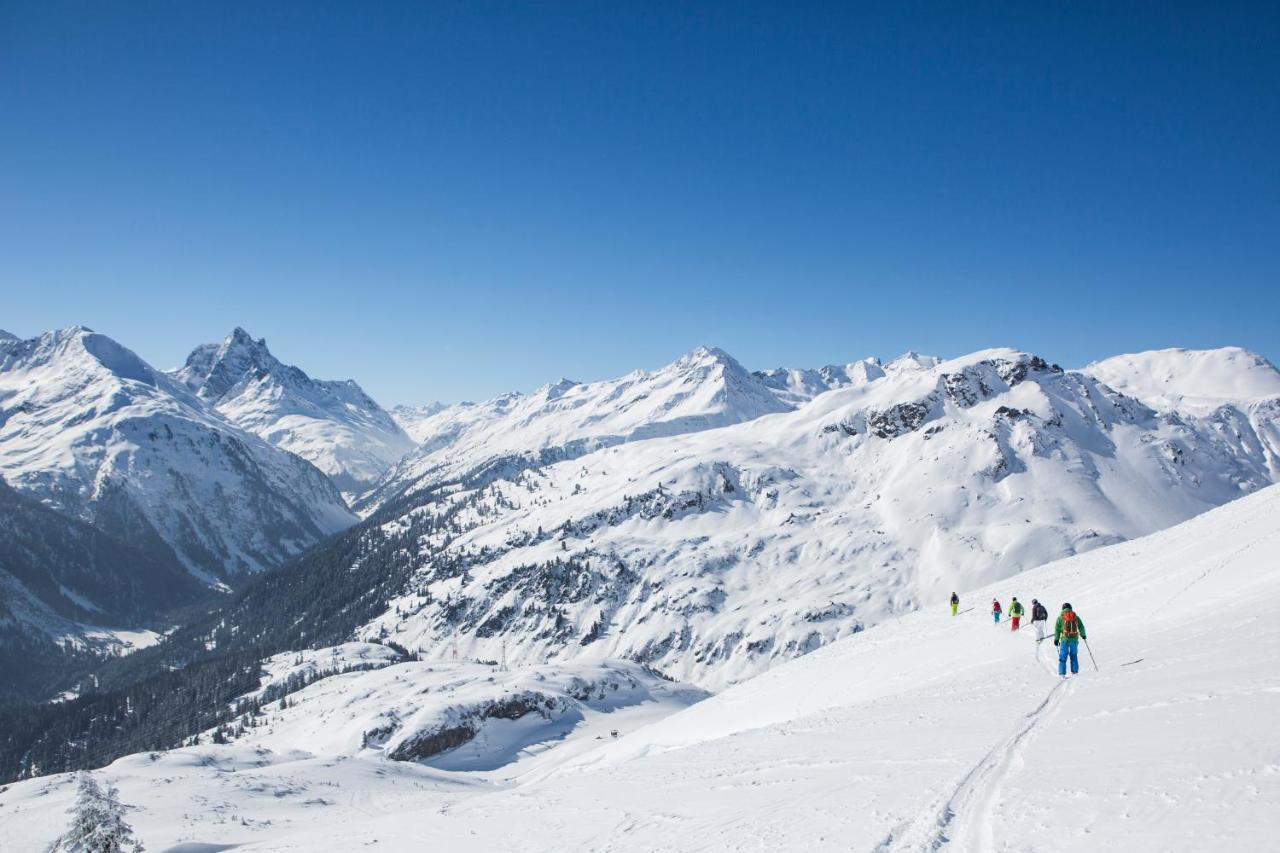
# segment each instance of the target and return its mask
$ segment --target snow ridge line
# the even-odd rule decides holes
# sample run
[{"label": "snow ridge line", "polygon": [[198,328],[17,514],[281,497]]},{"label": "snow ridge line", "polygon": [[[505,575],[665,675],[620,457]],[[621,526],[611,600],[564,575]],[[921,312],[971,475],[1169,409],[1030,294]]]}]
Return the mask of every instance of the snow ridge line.
[{"label": "snow ridge line", "polygon": [[889,834],[875,849],[875,853],[914,850],[930,853],[953,845],[964,852],[994,850],[991,819],[1003,781],[1021,760],[1021,755],[1032,734],[1040,724],[1051,718],[1074,681],[1058,680],[1038,706],[1027,714],[1012,735],[991,748],[977,764],[969,770],[932,818],[899,828]]}]

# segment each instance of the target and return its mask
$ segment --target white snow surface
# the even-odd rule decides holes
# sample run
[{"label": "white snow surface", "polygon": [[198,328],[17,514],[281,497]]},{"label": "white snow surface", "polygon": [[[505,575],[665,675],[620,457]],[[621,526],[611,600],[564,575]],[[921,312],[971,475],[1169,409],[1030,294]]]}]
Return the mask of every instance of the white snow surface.
[{"label": "white snow surface", "polygon": [[[589,715],[606,714],[655,702],[645,713],[661,716],[705,698],[709,694],[695,687],[670,683],[627,661],[576,662],[563,666],[543,665],[503,670],[497,664],[468,661],[396,662],[396,653],[378,644],[348,643],[338,647],[276,656],[268,661],[260,696],[294,675],[366,667],[375,671],[354,671],[327,677],[289,696],[289,708],[267,707],[265,719],[236,738],[236,743],[263,746],[276,751],[298,749],[325,756],[351,756],[365,752],[402,760],[419,759],[432,766],[454,770],[502,770],[510,776],[513,763],[529,758],[575,733]],[[446,749],[424,743],[445,730],[469,730],[467,743]]]},{"label": "white snow surface", "polygon": [[1248,406],[1280,397],[1280,371],[1264,357],[1237,346],[1208,350],[1195,350],[1176,348],[1121,355],[1090,364],[1083,371],[1112,387],[1160,410],[1192,411],[1205,415],[1222,406]]},{"label": "white snow surface", "polygon": [[348,497],[366,490],[415,444],[398,423],[353,381],[317,381],[295,366],[283,364],[271,354],[264,339],[256,340],[238,327],[220,343],[199,346],[190,354],[185,365],[172,374],[231,422],[307,460],[329,475]]},{"label": "white snow surface", "polygon": [[371,509],[392,498],[467,476],[483,478],[558,459],[570,459],[601,448],[628,442],[698,431],[746,421],[793,408],[758,377],[750,373],[724,351],[704,345],[657,371],[635,371],[619,379],[582,384],[564,378],[526,395],[514,392],[480,403],[460,403],[415,421],[414,432],[420,446],[398,463],[368,497],[362,508]]},{"label": "white snow surface", "polygon": [[0,473],[12,487],[35,495],[57,510],[93,523],[125,525],[134,542],[146,537],[139,529],[148,525],[198,577],[211,582],[217,576],[274,564],[355,520],[332,484],[314,466],[226,422],[178,383],[108,337],[83,327],[73,327],[24,341],[0,340]]},{"label": "white snow surface", "polygon": [[382,526],[386,530],[422,529],[420,565],[409,591],[366,627],[363,637],[387,636],[430,657],[468,656],[496,660],[503,645],[512,663],[608,658],[639,659],[680,680],[717,690],[889,618],[1046,562],[1159,530],[1271,484],[1278,476],[1273,437],[1280,413],[1250,421],[1223,408],[1206,415],[1156,411],[1082,373],[1063,371],[1030,354],[1000,348],[946,361],[913,355],[886,366],[884,377],[824,392],[794,411],[758,417],[745,424],[612,446],[476,488],[460,488],[410,507]]},{"label": "white snow surface", "polygon": [[434,428],[430,422],[431,418],[448,408],[446,404],[438,402],[434,402],[420,406],[397,405],[388,412],[394,420],[415,443],[421,443],[431,434]]},{"label": "white snow surface", "polygon": [[[620,738],[566,740],[495,770],[455,770],[387,759],[378,749],[349,751],[359,707],[390,706],[430,683],[420,707],[438,705],[443,683],[412,663],[327,679],[306,689],[316,752],[252,739],[293,730],[293,723],[273,719],[243,742],[127,757],[98,772],[119,785],[131,822],[152,850],[183,842],[238,845],[244,851],[408,850],[807,851],[1165,851],[1262,850],[1274,847],[1280,786],[1280,678],[1272,664],[1280,627],[1280,488],[1271,487],[1164,531],[1036,568],[983,588],[961,590],[962,612],[953,618],[944,604],[894,619],[643,726],[613,725],[621,709],[600,715],[602,725],[621,729]],[[0,793],[0,820],[14,849],[38,849],[64,826],[74,777],[62,775],[15,783]],[[989,601],[1044,600],[1052,614],[1070,600],[1084,621],[1090,648],[1081,648],[1080,675],[1061,681],[1051,643],[1036,643],[1033,629],[991,624]]]}]

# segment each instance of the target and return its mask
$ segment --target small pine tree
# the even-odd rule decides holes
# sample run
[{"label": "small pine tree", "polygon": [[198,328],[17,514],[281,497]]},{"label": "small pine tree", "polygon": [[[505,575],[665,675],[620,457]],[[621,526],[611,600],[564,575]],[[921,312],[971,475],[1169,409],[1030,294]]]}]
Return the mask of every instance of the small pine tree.
[{"label": "small pine tree", "polygon": [[145,848],[133,836],[132,828],[124,819],[125,806],[120,802],[118,790],[114,784],[108,784],[104,789],[90,773],[85,772],[78,775],[76,803],[68,811],[72,820],[68,831],[49,848],[49,853],[140,853]]}]

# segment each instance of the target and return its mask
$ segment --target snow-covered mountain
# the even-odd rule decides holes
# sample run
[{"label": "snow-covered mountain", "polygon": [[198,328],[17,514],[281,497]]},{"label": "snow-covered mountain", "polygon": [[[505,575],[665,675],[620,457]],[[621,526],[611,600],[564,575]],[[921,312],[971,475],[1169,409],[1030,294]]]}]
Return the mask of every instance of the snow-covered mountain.
[{"label": "snow-covered mountain", "polygon": [[[404,501],[369,532],[371,545],[388,532],[418,536],[408,589],[363,636],[385,636],[432,656],[498,658],[500,646],[514,663],[607,657],[642,660],[675,677],[714,688],[738,681],[891,617],[1041,563],[1162,529],[1270,484],[1277,477],[1269,438],[1278,421],[1237,419],[1228,430],[1219,419],[1155,410],[1083,373],[1067,372],[1032,354],[991,349],[946,362],[913,355],[877,377],[822,393],[798,410],[752,418],[748,423],[633,442],[584,446],[569,460],[536,466],[512,466],[503,478],[483,478]],[[476,461],[441,453],[436,471],[469,471]],[[495,438],[516,447],[527,436],[513,427]],[[541,411],[556,399],[549,388],[539,395]]]},{"label": "snow-covered mountain", "polygon": [[183,367],[173,372],[174,377],[231,422],[307,460],[326,473],[345,495],[352,496],[367,489],[415,444],[398,423],[353,381],[316,381],[297,367],[283,364],[271,354],[264,339],[256,340],[238,327],[220,343],[202,345],[193,350]]},{"label": "snow-covered mountain", "polygon": [[[887,371],[878,358],[868,358],[861,361],[840,365],[828,365],[818,369],[779,368],[755,372],[756,376],[782,399],[797,405],[801,404],[820,394],[835,388],[862,385],[883,377]],[[897,366],[904,366],[910,363],[899,360],[890,364]]]},{"label": "snow-covered mountain", "polygon": [[448,408],[446,404],[434,402],[421,406],[411,406],[401,405],[393,407],[389,412],[392,417],[401,428],[415,443],[421,443],[432,430],[429,419]]},{"label": "snow-covered mountain", "polygon": [[1224,406],[1249,407],[1280,398],[1280,371],[1264,357],[1238,347],[1224,347],[1210,350],[1168,349],[1116,356],[1091,364],[1082,370],[1115,389],[1134,397],[1158,410],[1208,414]]},{"label": "snow-covered mountain", "polygon": [[80,326],[22,341],[12,337],[0,342],[0,474],[15,488],[37,498],[59,512],[90,523],[133,546],[178,559],[196,576],[209,583],[236,573],[272,565],[351,523],[353,518],[333,484],[313,465],[225,421],[182,385],[109,338]]},{"label": "snow-covered mountain", "polygon": [[1272,480],[1280,480],[1280,370],[1263,357],[1235,346],[1212,350],[1171,349],[1119,356],[1089,365],[1084,372],[1162,412],[1196,422],[1201,429],[1211,430],[1225,437],[1235,436],[1255,457],[1266,460]]},{"label": "snow-covered mountain", "polygon": [[527,395],[512,392],[485,402],[456,404],[416,422],[415,431],[420,446],[398,463],[361,506],[366,509],[439,484],[461,480],[484,481],[554,461],[572,459],[598,449],[627,442],[688,433],[751,420],[767,414],[791,410],[792,404],[779,397],[761,378],[750,373],[723,350],[701,346],[656,372],[636,371],[616,380],[580,384],[564,378]]},{"label": "snow-covered mountain", "polygon": [[[317,670],[375,667],[321,679],[245,715],[249,725],[228,744],[209,743],[124,757],[94,774],[118,786],[137,836],[152,849],[235,849],[244,851],[417,850],[424,842],[453,851],[654,850],[1097,851],[1263,850],[1274,846],[1280,694],[1273,658],[1280,639],[1280,572],[1280,488],[1272,487],[1162,532],[1030,570],[992,586],[962,591],[965,608],[954,618],[942,604],[867,630],[691,706],[642,672],[612,663],[502,671],[467,663],[402,663],[386,648],[356,643],[271,659],[264,670],[263,692]],[[41,849],[66,826],[77,783],[72,773],[12,783],[0,791],[0,818],[15,849]],[[1090,648],[1080,650],[1081,674],[1064,682],[1057,677],[1055,649],[1025,627],[992,626],[987,601],[1043,600],[1053,612],[1070,600],[1086,624]],[[398,760],[387,747],[406,731],[438,737],[454,721],[475,735],[424,760]],[[527,709],[521,701],[536,692],[544,703]]]}]

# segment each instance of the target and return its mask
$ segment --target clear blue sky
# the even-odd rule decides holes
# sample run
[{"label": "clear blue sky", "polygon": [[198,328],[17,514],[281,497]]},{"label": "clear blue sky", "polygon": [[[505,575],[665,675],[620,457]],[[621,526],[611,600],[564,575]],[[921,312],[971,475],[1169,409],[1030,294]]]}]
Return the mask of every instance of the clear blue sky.
[{"label": "clear blue sky", "polygon": [[0,2],[0,326],[22,335],[81,322],[114,336],[159,366],[176,365],[190,348],[241,325],[317,377],[355,378],[384,403],[477,398],[558,378],[598,379],[663,363],[702,341],[725,347],[750,367],[817,364],[915,349],[949,356],[996,344],[1025,348],[1067,365],[1147,347],[1241,344],[1280,360],[1280,14],[1274,4],[1193,3],[558,3]]}]

